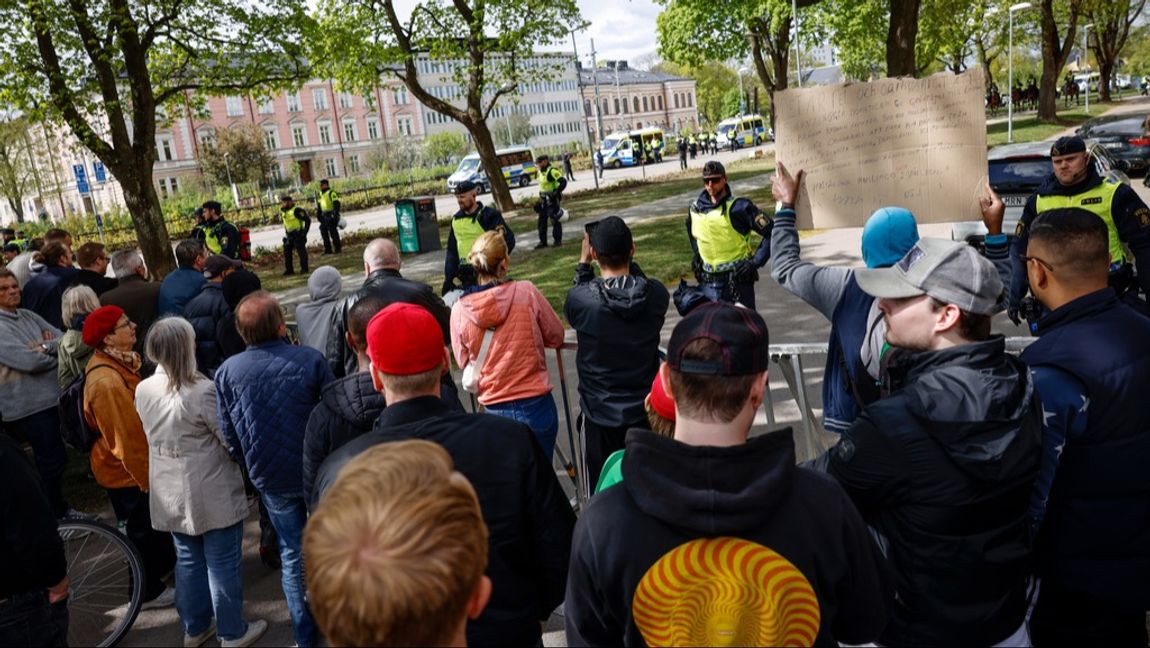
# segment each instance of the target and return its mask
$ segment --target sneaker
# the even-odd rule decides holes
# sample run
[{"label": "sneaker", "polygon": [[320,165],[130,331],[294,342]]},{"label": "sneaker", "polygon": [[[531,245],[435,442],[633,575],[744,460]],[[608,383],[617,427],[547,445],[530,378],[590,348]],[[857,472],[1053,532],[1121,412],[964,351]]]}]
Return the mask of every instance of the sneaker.
[{"label": "sneaker", "polygon": [[213,621],[208,628],[203,632],[196,635],[192,635],[185,633],[184,638],[184,648],[199,648],[208,642],[215,635],[216,625]]},{"label": "sneaker", "polygon": [[222,640],[220,643],[223,648],[239,648],[249,646],[255,643],[266,632],[268,625],[266,621],[261,619],[249,621],[247,630],[244,635],[238,638],[229,640]]},{"label": "sneaker", "polygon": [[71,519],[77,519],[91,521],[98,521],[98,516],[86,513],[73,508],[68,508],[58,519],[61,521]]},{"label": "sneaker", "polygon": [[146,610],[172,607],[175,603],[175,588],[166,586],[164,590],[156,597],[143,603],[140,609]]}]

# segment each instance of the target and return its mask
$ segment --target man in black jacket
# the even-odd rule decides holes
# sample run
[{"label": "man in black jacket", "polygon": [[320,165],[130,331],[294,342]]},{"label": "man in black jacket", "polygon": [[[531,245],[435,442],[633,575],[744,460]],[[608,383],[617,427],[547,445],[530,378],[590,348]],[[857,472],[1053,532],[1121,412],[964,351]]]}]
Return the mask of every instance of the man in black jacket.
[{"label": "man in black jacket", "polygon": [[[370,431],[386,405],[383,394],[375,388],[370,371],[370,361],[368,357],[366,332],[369,321],[388,304],[378,296],[368,295],[351,306],[348,316],[348,330],[346,342],[355,352],[357,360],[357,373],[335,380],[323,389],[320,402],[312,412],[305,431],[303,465],[304,492],[309,501],[309,509],[315,505],[311,500],[317,471],[326,458],[349,441]],[[446,391],[441,381],[441,395],[450,409],[464,411],[454,390]]]},{"label": "man in black jacket", "polygon": [[1112,645],[1145,645],[1147,641],[1146,612],[1150,605],[1150,470],[1150,409],[1141,404],[1150,383],[1150,320],[1120,301],[1108,282],[1110,258],[1106,223],[1096,215],[1079,209],[1059,209],[1043,213],[1030,224],[1028,246],[1023,257],[1030,288],[1049,313],[1037,321],[1038,340],[1024,351],[1020,358],[1030,366],[1044,408],[1042,469],[1031,502],[1032,518],[1040,525],[1036,543],[1036,571],[1042,583],[1029,627],[1035,646],[1079,644]]},{"label": "man in black jacket", "polygon": [[212,255],[204,262],[203,275],[206,280],[199,293],[187,302],[182,315],[192,324],[196,337],[196,358],[198,371],[211,378],[226,358],[220,351],[217,333],[218,323],[233,311],[222,292],[223,280],[241,268],[241,262],[222,255]]},{"label": "man in black jacket", "polygon": [[795,465],[793,435],[789,428],[746,439],[765,390],[769,358],[767,325],[755,311],[723,303],[707,303],[696,308],[675,327],[668,346],[668,368],[659,375],[677,403],[674,439],[639,430],[629,432],[623,462],[623,482],[598,494],[576,524],[565,607],[568,645],[817,645],[860,644],[876,639],[886,623],[891,588],[880,553],[858,512],[834,480]]},{"label": "man in black jacket", "polygon": [[868,406],[830,451],[814,462],[838,480],[881,539],[895,575],[896,597],[891,621],[879,641],[880,645],[1024,645],[1029,559],[1026,513],[1041,451],[1041,410],[1029,371],[1019,360],[1006,354],[1003,337],[990,335],[991,316],[998,311],[1003,285],[992,263],[964,243],[923,238],[892,268],[855,270],[859,287],[878,298],[887,326],[887,342],[915,354],[891,369],[891,395]]},{"label": "man in black jacket", "polygon": [[[493,207],[484,205],[476,199],[478,187],[473,181],[463,181],[456,186],[455,193],[460,210],[453,215],[445,250],[443,295],[457,288],[465,289],[476,285],[477,278],[474,270],[467,258],[474,241],[486,231],[499,230],[503,232],[509,253],[513,251],[515,244],[515,236],[499,211]],[[454,285],[458,278],[459,286]]]},{"label": "man in black jacket", "polygon": [[0,646],[54,646],[67,644],[68,615],[67,600],[69,585],[64,547],[57,531],[57,521],[41,481],[21,447],[5,434],[0,434]]},{"label": "man in black jacket", "polygon": [[[97,242],[86,242],[76,250],[76,262],[80,269],[75,278],[75,284],[88,286],[96,293],[97,297],[110,290],[116,288],[118,284],[117,280],[106,275],[110,260],[104,245]],[[64,324],[70,326],[69,322]]]},{"label": "man in black jacket", "polygon": [[319,469],[313,502],[322,503],[323,494],[336,479],[341,468],[360,452],[385,442],[416,438],[436,442],[449,452],[456,468],[473,484],[489,531],[489,566],[487,571],[494,588],[488,607],[478,619],[467,624],[467,637],[469,646],[541,645],[541,624],[563,600],[574,517],[550,465],[527,425],[492,415],[455,413],[440,399],[440,376],[448,371],[450,357],[438,334],[435,317],[418,305],[398,303],[386,307],[372,319],[367,328],[368,352],[373,368],[372,378],[388,403],[371,432],[352,440],[331,455]]},{"label": "man in black jacket", "polygon": [[380,297],[388,305],[399,302],[416,304],[422,306],[433,314],[442,332],[445,346],[450,344],[450,312],[430,286],[403,278],[400,273],[402,263],[398,249],[392,241],[380,237],[369,243],[363,252],[365,281],[360,289],[346,296],[335,312],[335,319],[326,347],[326,358],[336,378],[353,374],[356,370],[356,359],[354,351],[349,348],[346,342],[349,309],[360,299],[370,294]]},{"label": "man in black jacket", "polygon": [[[580,420],[585,437],[588,480],[592,486],[598,482],[600,471],[609,454],[624,448],[625,433],[631,428],[649,429],[643,404],[659,366],[658,345],[669,301],[669,292],[660,282],[648,280],[633,261],[635,250],[631,231],[621,218],[610,216],[587,226],[573,287],[569,290],[564,307],[565,318],[577,333],[579,346],[576,357],[581,411]],[[597,279],[591,266],[592,259],[598,263],[602,277]]]}]

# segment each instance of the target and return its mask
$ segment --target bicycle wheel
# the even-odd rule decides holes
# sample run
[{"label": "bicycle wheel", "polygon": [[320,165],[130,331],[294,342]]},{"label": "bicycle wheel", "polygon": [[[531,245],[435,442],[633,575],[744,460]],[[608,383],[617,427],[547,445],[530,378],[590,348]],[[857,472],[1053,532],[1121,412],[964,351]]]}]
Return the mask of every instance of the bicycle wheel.
[{"label": "bicycle wheel", "polygon": [[58,528],[64,543],[70,587],[68,601],[69,622],[68,643],[74,646],[113,646],[125,636],[135,620],[141,606],[143,593],[143,568],[141,559],[135,547],[117,530],[101,523],[77,519],[61,521]]}]

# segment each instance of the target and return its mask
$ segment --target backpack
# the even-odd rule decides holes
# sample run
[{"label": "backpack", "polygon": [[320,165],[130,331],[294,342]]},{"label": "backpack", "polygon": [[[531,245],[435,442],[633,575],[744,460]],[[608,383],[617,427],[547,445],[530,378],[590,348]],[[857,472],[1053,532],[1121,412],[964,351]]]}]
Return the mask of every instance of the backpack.
[{"label": "backpack", "polygon": [[[87,377],[90,371],[86,370],[78,376],[62,391],[58,403],[58,409],[61,435],[64,441],[77,450],[83,452],[88,452],[99,436],[99,432],[90,427],[85,418],[83,396]],[[102,364],[99,368],[115,369]]]}]

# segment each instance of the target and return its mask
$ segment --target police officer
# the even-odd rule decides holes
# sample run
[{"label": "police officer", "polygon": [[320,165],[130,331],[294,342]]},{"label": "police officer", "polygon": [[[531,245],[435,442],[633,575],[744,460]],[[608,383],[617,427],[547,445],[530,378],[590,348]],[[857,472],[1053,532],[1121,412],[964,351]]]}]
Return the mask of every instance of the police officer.
[{"label": "police officer", "polygon": [[[1145,313],[1150,314],[1145,301],[1137,298],[1138,288],[1150,295],[1150,209],[1129,186],[1100,175],[1092,161],[1082,137],[1067,136],[1057,139],[1051,150],[1053,173],[1044,180],[1035,194],[1028,199],[1016,231],[1010,254],[1013,268],[1009,297],[1008,314],[1015,323],[1020,323],[1025,316],[1034,319],[1039,315],[1032,300],[1025,300],[1029,289],[1024,260],[1029,238],[1028,228],[1037,216],[1050,210],[1066,208],[1080,208],[1098,215],[1108,226],[1111,261],[1110,284],[1124,301]],[[1128,257],[1127,248],[1134,258]]]},{"label": "police officer", "polygon": [[550,166],[548,155],[541,155],[536,161],[539,172],[540,201],[534,208],[538,215],[538,221],[537,225],[539,242],[534,249],[548,248],[547,237],[547,226],[549,219],[552,223],[553,235],[555,247],[561,245],[562,235],[562,225],[559,219],[561,214],[560,204],[563,190],[567,187],[567,182],[560,170]]},{"label": "police officer", "polygon": [[340,201],[337,193],[331,188],[328,180],[324,179],[320,181],[320,191],[317,198],[317,217],[324,248],[324,254],[330,254],[334,251],[337,255],[342,249],[339,231],[340,211]]},{"label": "police officer", "polygon": [[193,210],[194,225],[188,238],[194,238],[198,240],[203,241],[205,237],[205,227],[207,226],[202,207],[198,207]]},{"label": "police officer", "polygon": [[11,228],[0,228],[0,245],[6,245],[13,242],[15,238],[15,231]]},{"label": "police officer", "polygon": [[238,229],[222,216],[222,205],[216,201],[207,201],[202,205],[204,220],[204,226],[200,231],[201,238],[212,254],[223,255],[233,259],[239,259],[240,238]]},{"label": "police officer", "polygon": [[15,232],[15,238],[10,241],[19,246],[22,252],[28,250],[29,240],[22,229]]},{"label": "police officer", "polygon": [[697,153],[698,149],[698,144],[696,138],[694,134],[691,134],[688,139],[689,144],[688,144],[690,156],[692,160],[696,158]]},{"label": "police officer", "polygon": [[677,143],[678,153],[680,164],[680,169],[685,171],[688,167],[687,160],[687,150],[688,146],[685,136],[680,135]]},{"label": "police officer", "polygon": [[[478,187],[473,181],[465,181],[458,184],[455,189],[459,210],[453,216],[446,247],[444,271],[443,295],[458,288],[465,289],[476,285],[477,281],[475,270],[466,259],[475,240],[486,231],[499,230],[503,232],[509,253],[513,250],[515,245],[514,234],[499,211],[493,207],[484,205],[476,199]],[[459,279],[459,286],[454,282]]]},{"label": "police officer", "polygon": [[[770,256],[770,238],[773,221],[748,199],[735,197],[729,187],[725,169],[720,162],[712,160],[704,164],[703,177],[705,187],[690,208],[686,224],[693,252],[693,267],[700,286],[709,299],[739,302],[750,309],[755,307],[754,282],[758,281],[758,269],[768,261]],[[764,237],[756,250],[751,247],[752,231]]]},{"label": "police officer", "polygon": [[310,219],[304,209],[296,206],[292,197],[286,193],[280,196],[280,212],[285,231],[285,236],[283,240],[283,249],[285,269],[284,276],[293,275],[293,251],[298,254],[301,272],[306,275],[308,271],[307,234],[310,228]]},{"label": "police officer", "polygon": [[662,158],[663,143],[662,138],[656,137],[653,142],[652,146],[656,163],[662,163]]}]

